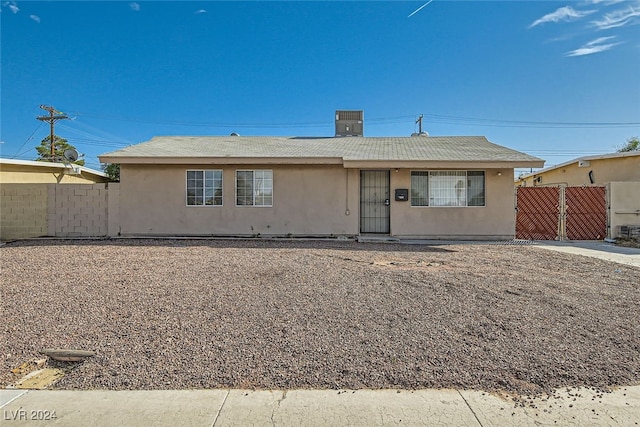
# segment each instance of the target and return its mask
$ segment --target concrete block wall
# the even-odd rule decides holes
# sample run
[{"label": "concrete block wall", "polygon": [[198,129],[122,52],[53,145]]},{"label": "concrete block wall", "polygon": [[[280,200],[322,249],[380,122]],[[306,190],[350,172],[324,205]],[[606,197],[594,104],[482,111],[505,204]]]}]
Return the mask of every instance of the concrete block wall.
[{"label": "concrete block wall", "polygon": [[65,184],[63,185],[53,185],[49,186],[48,209],[47,213],[48,221],[48,235],[58,237],[94,237],[107,235],[108,214],[107,189],[107,184]]},{"label": "concrete block wall", "polygon": [[120,233],[119,212],[119,183],[106,184],[1,184],[0,189],[0,240],[4,241],[44,236],[57,237],[93,237],[116,236]]},{"label": "concrete block wall", "polygon": [[0,186],[0,240],[11,240],[24,238],[45,236],[48,235],[47,215],[48,197],[48,184],[4,184]]}]

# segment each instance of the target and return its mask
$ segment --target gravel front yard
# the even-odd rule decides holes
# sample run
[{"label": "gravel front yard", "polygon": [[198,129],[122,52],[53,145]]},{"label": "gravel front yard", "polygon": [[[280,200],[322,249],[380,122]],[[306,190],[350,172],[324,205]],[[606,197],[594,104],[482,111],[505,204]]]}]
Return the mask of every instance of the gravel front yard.
[{"label": "gravel front yard", "polygon": [[10,243],[0,248],[0,319],[0,387],[14,381],[11,369],[37,356],[42,348],[61,347],[96,351],[96,356],[74,367],[55,387],[66,389],[301,388],[357,389],[362,388],[427,388],[450,387],[529,393],[550,391],[554,388],[583,385],[597,388],[640,383],[640,269],[594,259],[547,251],[533,246],[479,244],[428,246],[321,241],[122,240],[101,241],[35,241]]}]

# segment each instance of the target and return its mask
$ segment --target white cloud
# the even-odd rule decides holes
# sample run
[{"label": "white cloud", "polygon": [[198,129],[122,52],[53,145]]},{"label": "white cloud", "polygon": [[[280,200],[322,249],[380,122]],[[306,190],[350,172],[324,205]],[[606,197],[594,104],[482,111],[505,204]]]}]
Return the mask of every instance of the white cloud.
[{"label": "white cloud", "polygon": [[31,14],[33,15],[28,16],[31,17],[29,18],[38,23],[42,22],[41,21],[41,20],[39,16],[35,15]]},{"label": "white cloud", "polygon": [[601,30],[621,27],[628,24],[636,24],[640,23],[640,7],[636,8],[630,5],[627,9],[621,9],[605,14],[601,20],[592,21],[592,24]]},{"label": "white cloud", "polygon": [[140,11],[141,7],[138,3],[134,2],[133,2],[129,4],[130,9],[136,12]]},{"label": "white cloud", "polygon": [[196,11],[195,10],[194,14],[202,14],[207,13],[207,10],[203,9],[201,9]]},{"label": "white cloud", "polygon": [[577,33],[565,33],[560,35],[546,40],[545,43],[552,43],[566,41],[573,39],[580,35]]},{"label": "white cloud", "polygon": [[533,22],[528,28],[531,28],[544,23],[551,22],[557,23],[563,21],[568,22],[577,20],[597,11],[595,10],[589,10],[577,11],[570,6],[565,6],[557,9],[557,10],[542,17]]},{"label": "white cloud", "polygon": [[597,4],[610,5],[620,3],[626,0],[591,0],[590,4]]},{"label": "white cloud", "polygon": [[4,6],[9,8],[14,14],[17,14],[19,11],[20,10],[17,5],[16,1],[8,1],[3,3]]},{"label": "white cloud", "polygon": [[615,36],[609,36],[607,37],[601,37],[585,44],[585,45],[578,49],[568,52],[565,56],[583,56],[597,53],[602,52],[609,50],[615,46],[621,44],[620,42],[616,43],[604,43],[615,38]]}]

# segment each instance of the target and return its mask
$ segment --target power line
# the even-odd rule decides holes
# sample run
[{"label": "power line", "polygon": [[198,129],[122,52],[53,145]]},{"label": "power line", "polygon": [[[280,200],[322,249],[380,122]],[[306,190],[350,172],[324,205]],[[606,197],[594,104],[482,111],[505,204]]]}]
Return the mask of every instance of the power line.
[{"label": "power line", "polygon": [[426,117],[443,122],[451,122],[458,123],[467,122],[479,125],[483,124],[492,125],[512,125],[515,127],[600,127],[625,127],[640,126],[640,122],[565,122],[543,121],[529,121],[507,120],[499,120],[473,117],[453,116],[430,114],[424,114]]},{"label": "power line", "polygon": [[82,114],[77,115],[89,118],[116,121],[150,124],[154,124],[178,126],[207,127],[226,127],[249,128],[267,128],[290,127],[310,127],[327,126],[327,122],[312,122],[290,123],[230,123],[208,122],[175,121],[171,120],[153,119],[128,118],[109,116],[99,116]]},{"label": "power line", "polygon": [[16,151],[16,152],[17,153],[10,157],[15,159],[17,157],[21,154],[20,151],[33,137],[38,130],[42,127],[43,123],[40,123],[34,130],[31,134],[22,144]]},{"label": "power line", "polygon": [[[420,114],[431,123],[454,124],[464,126],[480,126],[526,128],[615,128],[640,126],[640,122],[565,122],[543,121],[528,121],[492,119],[473,117],[440,115],[436,114]],[[102,116],[76,113],[87,118],[149,124],[158,124],[175,126],[239,128],[299,128],[324,127],[328,125],[327,121],[317,122],[284,122],[280,123],[238,122],[203,122],[154,119],[146,119],[126,117]],[[416,116],[403,115],[391,117],[367,118],[365,122],[369,125],[396,124],[414,121]]]},{"label": "power line", "polygon": [[[110,134],[99,129],[94,128],[85,123],[77,123],[82,125],[82,126],[91,128],[91,132],[83,130],[64,124],[60,124],[60,127],[71,132],[78,134],[81,137],[73,138],[76,139],[80,139],[84,138],[90,141],[103,141],[121,145],[122,146],[132,145],[130,142],[116,136]],[[107,136],[98,136],[97,133],[105,134]]]}]

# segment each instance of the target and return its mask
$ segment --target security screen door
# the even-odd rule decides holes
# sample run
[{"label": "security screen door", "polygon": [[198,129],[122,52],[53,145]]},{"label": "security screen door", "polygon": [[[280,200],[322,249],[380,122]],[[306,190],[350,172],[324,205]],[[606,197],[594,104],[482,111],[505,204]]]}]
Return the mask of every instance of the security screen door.
[{"label": "security screen door", "polygon": [[390,175],[389,171],[376,171],[364,170],[360,172],[360,233],[367,233],[389,234],[390,230]]}]

